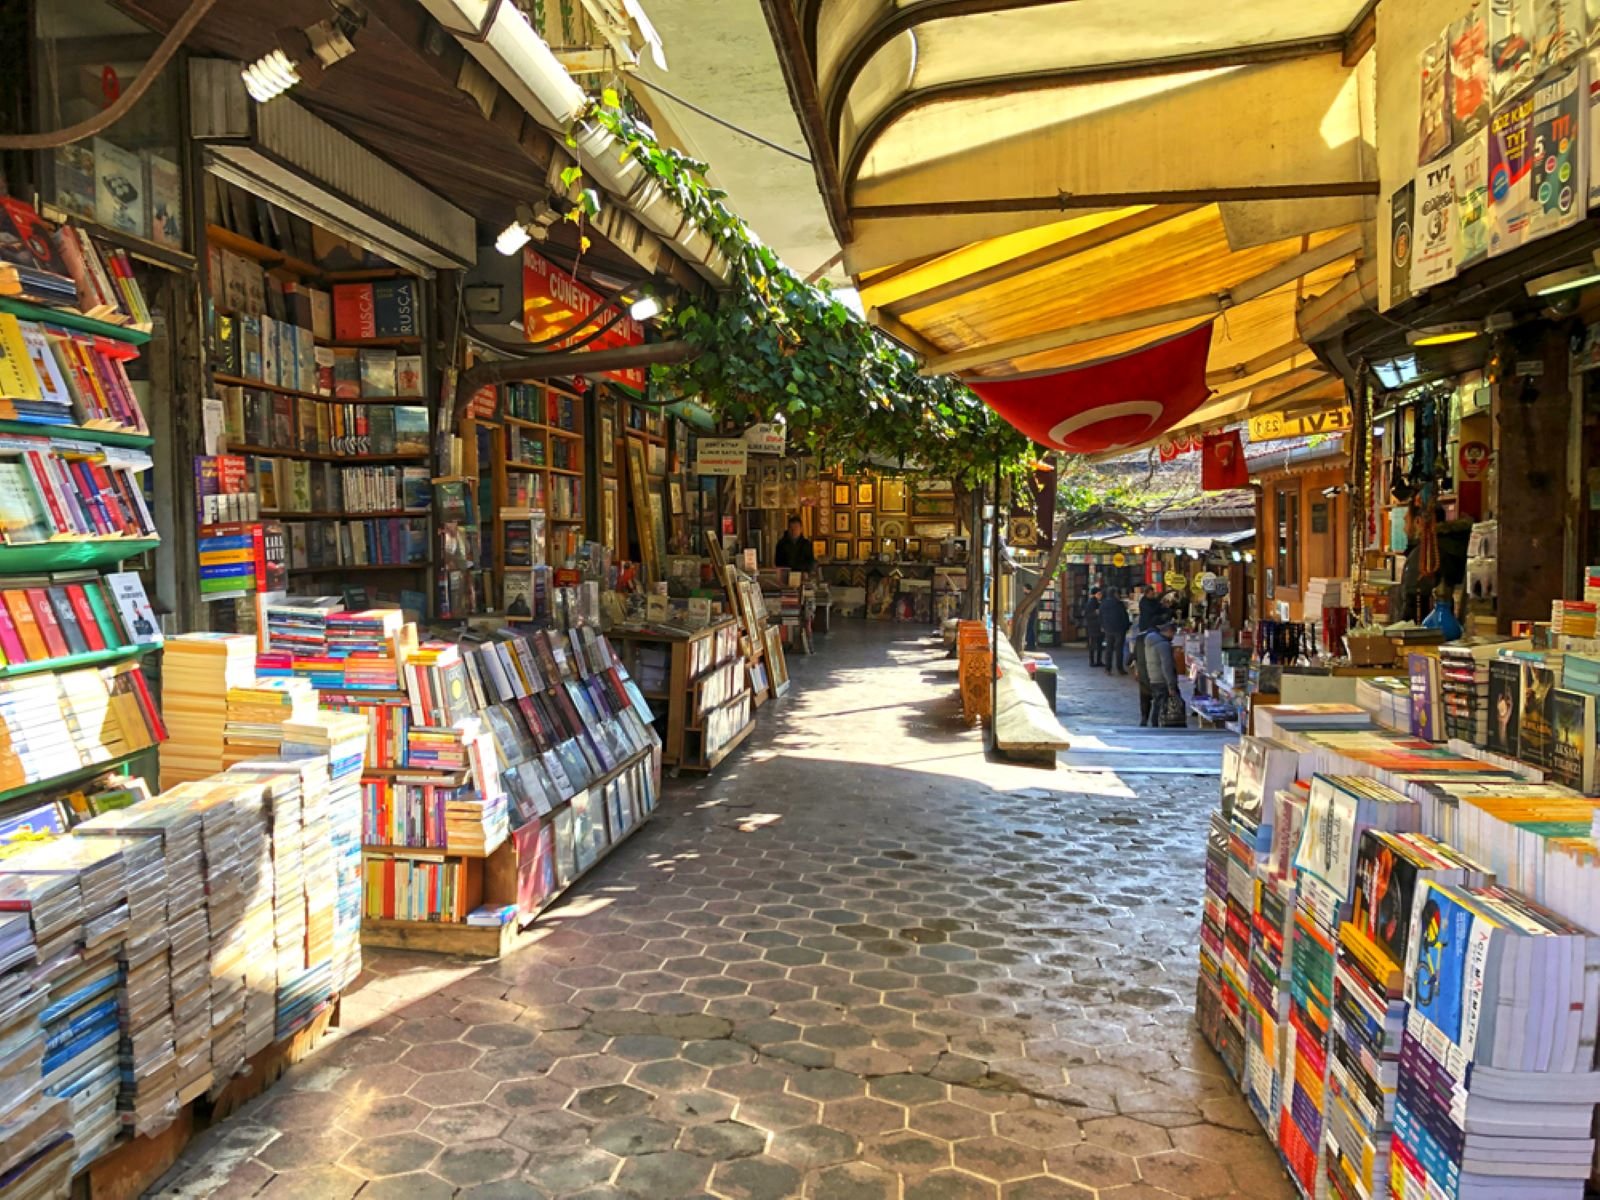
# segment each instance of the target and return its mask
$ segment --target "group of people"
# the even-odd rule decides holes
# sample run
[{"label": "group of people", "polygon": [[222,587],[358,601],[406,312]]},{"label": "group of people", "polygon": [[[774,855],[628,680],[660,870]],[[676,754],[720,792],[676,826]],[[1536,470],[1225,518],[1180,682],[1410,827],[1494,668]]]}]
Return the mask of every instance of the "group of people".
[{"label": "group of people", "polygon": [[1172,640],[1178,628],[1176,592],[1159,593],[1150,588],[1137,588],[1137,628],[1131,610],[1116,588],[1094,585],[1084,601],[1078,618],[1088,643],[1091,667],[1102,667],[1109,673],[1127,674],[1130,659],[1139,685],[1141,726],[1186,725],[1186,715],[1178,680]]}]

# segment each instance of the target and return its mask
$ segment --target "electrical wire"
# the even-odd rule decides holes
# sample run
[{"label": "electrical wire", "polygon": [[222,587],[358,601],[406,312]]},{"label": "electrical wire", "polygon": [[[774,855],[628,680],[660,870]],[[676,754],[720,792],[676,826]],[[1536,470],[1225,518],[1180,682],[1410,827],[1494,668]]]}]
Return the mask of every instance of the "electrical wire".
[{"label": "electrical wire", "polygon": [[179,48],[215,4],[216,0],[193,0],[189,8],[167,33],[150,59],[145,63],[131,86],[106,108],[93,116],[66,128],[48,133],[13,135],[0,135],[0,150],[28,151],[52,149],[97,135],[121,119],[146,92]]},{"label": "electrical wire", "polygon": [[750,140],[793,159],[810,165],[813,161],[808,155],[802,154],[741,127],[675,94],[667,89],[636,74],[628,76],[630,83],[640,85],[651,91],[659,94],[708,120]]}]

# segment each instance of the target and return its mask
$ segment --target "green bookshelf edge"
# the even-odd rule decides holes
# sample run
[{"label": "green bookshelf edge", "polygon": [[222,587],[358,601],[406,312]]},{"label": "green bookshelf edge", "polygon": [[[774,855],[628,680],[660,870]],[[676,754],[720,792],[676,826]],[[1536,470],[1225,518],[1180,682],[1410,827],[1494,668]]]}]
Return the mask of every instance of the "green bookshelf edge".
[{"label": "green bookshelf edge", "polygon": [[86,428],[74,425],[40,424],[0,419],[0,433],[28,436],[57,437],[80,441],[88,441],[111,446],[142,449],[154,446],[153,436]]},{"label": "green bookshelf edge", "polygon": [[160,645],[132,645],[119,648],[9,665],[0,668],[0,680],[44,672],[110,664],[140,658],[153,651],[160,649]]},{"label": "green bookshelf edge", "polygon": [[161,543],[159,538],[138,539],[130,538],[93,538],[20,545],[0,545],[0,575],[39,573],[113,565],[156,548]]},{"label": "green bookshelf edge", "polygon": [[11,313],[21,318],[53,324],[138,345],[147,344],[151,337],[149,333],[89,318],[78,314],[31,304],[6,297],[0,297],[0,311]]},{"label": "green bookshelf edge", "polygon": [[155,753],[158,747],[152,746],[69,772],[0,792],[0,807],[45,791],[68,788],[107,772],[129,766],[143,756]]}]

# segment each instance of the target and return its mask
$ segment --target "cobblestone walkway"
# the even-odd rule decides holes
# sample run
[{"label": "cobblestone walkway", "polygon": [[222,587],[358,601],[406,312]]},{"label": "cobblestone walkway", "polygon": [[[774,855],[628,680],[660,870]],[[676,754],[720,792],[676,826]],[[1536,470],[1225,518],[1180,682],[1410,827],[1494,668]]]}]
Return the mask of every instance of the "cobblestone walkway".
[{"label": "cobblestone walkway", "polygon": [[[984,762],[978,736],[957,726],[953,670],[937,648],[897,629],[836,629],[818,656],[793,663],[794,690],[719,778],[676,783],[654,822],[545,923],[538,938],[501,963],[478,966],[401,953],[372,954],[363,984],[345,1003],[345,1032],[235,1117],[204,1134],[159,1190],[159,1195],[343,1199],[723,1196],[727,1200],[1041,1200],[1293,1195],[1266,1141],[1190,1025],[1205,820],[1216,778],[1046,772]],[[1063,689],[1085,685],[1068,669]]]}]

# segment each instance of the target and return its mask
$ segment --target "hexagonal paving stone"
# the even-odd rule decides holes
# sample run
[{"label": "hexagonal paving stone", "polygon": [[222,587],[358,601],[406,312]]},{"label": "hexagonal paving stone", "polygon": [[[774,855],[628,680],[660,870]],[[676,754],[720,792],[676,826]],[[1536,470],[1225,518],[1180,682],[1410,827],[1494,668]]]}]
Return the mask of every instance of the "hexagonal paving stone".
[{"label": "hexagonal paving stone", "polygon": [[334,1165],[280,1172],[256,1194],[271,1200],[292,1200],[296,1197],[317,1196],[321,1200],[349,1200],[368,1182],[359,1175]]},{"label": "hexagonal paving stone", "polygon": [[785,1163],[764,1156],[741,1159],[717,1164],[712,1174],[711,1185],[714,1191],[733,1200],[787,1200],[799,1193],[802,1177],[799,1171]]},{"label": "hexagonal paving stone", "polygon": [[910,1175],[950,1166],[953,1162],[951,1144],[947,1141],[913,1132],[897,1132],[867,1141],[863,1148],[864,1159],[902,1175]]},{"label": "hexagonal paving stone", "polygon": [[1158,1127],[1126,1117],[1110,1117],[1083,1122],[1083,1134],[1088,1141],[1114,1149],[1133,1156],[1139,1156],[1171,1149],[1172,1145],[1169,1135]]},{"label": "hexagonal paving stone", "polygon": [[411,1089],[410,1094],[432,1106],[480,1103],[485,1100],[495,1086],[495,1081],[472,1070],[442,1072],[422,1076]]},{"label": "hexagonal paving stone", "polygon": [[645,1062],[674,1059],[683,1046],[678,1040],[664,1036],[639,1034],[616,1037],[606,1049],[607,1053],[635,1062]]},{"label": "hexagonal paving stone", "polygon": [[805,1170],[818,1168],[848,1161],[856,1155],[858,1144],[856,1137],[840,1130],[820,1125],[812,1125],[783,1130],[774,1134],[769,1151],[771,1155]]},{"label": "hexagonal paving stone", "polygon": [[524,1172],[525,1177],[551,1195],[566,1195],[611,1179],[620,1162],[615,1156],[597,1148],[586,1146],[575,1150],[538,1153],[534,1154]]},{"label": "hexagonal paving stone", "polygon": [[986,1179],[1005,1182],[1043,1173],[1045,1160],[1043,1152],[1035,1148],[999,1137],[980,1137],[957,1142],[954,1147],[956,1166]]},{"label": "hexagonal paving stone", "polygon": [[592,1089],[599,1085],[617,1084],[626,1078],[631,1066],[628,1062],[596,1053],[558,1059],[547,1075],[550,1079],[581,1089]]},{"label": "hexagonal paving stone", "polygon": [[790,1077],[783,1071],[755,1063],[747,1063],[737,1066],[721,1068],[711,1073],[707,1084],[711,1089],[742,1098],[752,1097],[783,1091]]},{"label": "hexagonal paving stone", "polygon": [[908,1181],[904,1192],[905,1200],[994,1200],[998,1195],[998,1185],[960,1171],[938,1171],[915,1181]]},{"label": "hexagonal paving stone", "polygon": [[869,1093],[879,1099],[910,1106],[935,1102],[946,1098],[948,1089],[943,1083],[918,1074],[899,1074],[872,1079],[868,1086]]},{"label": "hexagonal paving stone", "polygon": [[707,1068],[680,1060],[666,1060],[645,1063],[633,1068],[628,1080],[656,1092],[685,1090],[703,1086],[710,1073]]},{"label": "hexagonal paving stone", "polygon": [[[450,1200],[457,1195],[457,1186],[429,1172],[418,1172],[371,1181],[361,1190],[360,1195],[368,1200]],[[525,1193],[523,1200],[528,1200]]]},{"label": "hexagonal paving stone", "polygon": [[808,1181],[805,1194],[808,1200],[896,1200],[899,1194],[899,1179],[888,1172],[864,1163],[854,1162],[826,1168]]},{"label": "hexagonal paving stone", "polygon": [[858,1137],[868,1137],[905,1128],[907,1110],[899,1105],[871,1098],[859,1097],[840,1101],[831,1101],[824,1105],[822,1122],[833,1128],[847,1131]]},{"label": "hexagonal paving stone", "polygon": [[419,1132],[446,1144],[500,1137],[512,1120],[510,1113],[487,1104],[463,1104],[436,1108],[425,1117],[419,1127]]},{"label": "hexagonal paving stone", "polygon": [[650,1108],[651,1114],[661,1119],[687,1125],[722,1120],[732,1116],[738,1101],[731,1097],[704,1089],[691,1089],[683,1091],[666,1093],[658,1097]]},{"label": "hexagonal paving stone", "polygon": [[678,1144],[678,1149],[710,1159],[724,1160],[751,1156],[764,1153],[769,1135],[755,1127],[732,1121],[718,1121],[684,1128]]},{"label": "hexagonal paving stone", "polygon": [[499,1140],[486,1140],[461,1144],[446,1148],[432,1168],[433,1172],[457,1186],[470,1186],[509,1178],[515,1175],[529,1157],[529,1153]]},{"label": "hexagonal paving stone", "polygon": [[1046,1162],[1050,1173],[1089,1188],[1103,1189],[1133,1182],[1138,1176],[1135,1160],[1128,1155],[1105,1146],[1092,1143],[1082,1143],[1062,1149],[1046,1149]]},{"label": "hexagonal paving stone", "polygon": [[1234,1194],[1233,1182],[1227,1170],[1221,1165],[1180,1151],[1172,1150],[1139,1157],[1137,1161],[1141,1178],[1146,1182],[1185,1197],[1220,1197]]},{"label": "hexagonal paving stone", "polygon": [[1037,1107],[997,1113],[994,1120],[997,1135],[1044,1150],[1072,1146],[1082,1140],[1083,1134],[1077,1121],[1061,1112]]},{"label": "hexagonal paving stone", "polygon": [[441,1042],[412,1046],[399,1057],[398,1062],[420,1073],[443,1072],[469,1068],[483,1055],[482,1049],[462,1042]]},{"label": "hexagonal paving stone", "polygon": [[821,1105],[807,1098],[786,1094],[769,1094],[739,1101],[735,1112],[739,1120],[771,1132],[818,1122],[821,1112]]},{"label": "hexagonal paving stone", "polygon": [[590,1134],[590,1143],[621,1157],[652,1153],[670,1149],[679,1136],[679,1127],[648,1116],[637,1115],[606,1122],[594,1128]]},{"label": "hexagonal paving stone", "polygon": [[596,1119],[606,1119],[642,1113],[649,1105],[652,1098],[649,1093],[627,1085],[610,1085],[578,1091],[568,1106],[575,1112]]},{"label": "hexagonal paving stone", "polygon": [[797,1094],[821,1101],[841,1100],[861,1095],[865,1089],[865,1083],[859,1076],[829,1068],[799,1072],[790,1078],[789,1090]]},{"label": "hexagonal paving stone", "polygon": [[[1007,1184],[1002,1187],[1002,1200],[1097,1200],[1094,1191],[1053,1176],[1036,1176],[1028,1179]],[[1103,1190],[1099,1196],[1114,1196],[1126,1191],[1126,1187]],[[1149,1200],[1166,1200],[1165,1195],[1151,1191]],[[1122,1196],[1119,1200],[1138,1200],[1133,1196]]]},{"label": "hexagonal paving stone", "polygon": [[971,1108],[947,1101],[921,1106],[910,1110],[908,1125],[915,1130],[951,1140],[982,1136],[992,1132],[992,1121],[988,1116]]},{"label": "hexagonal paving stone", "polygon": [[423,1170],[437,1157],[442,1147],[439,1142],[416,1133],[403,1133],[359,1141],[340,1161],[341,1166],[373,1179]]},{"label": "hexagonal paving stone", "polygon": [[711,1040],[693,1041],[683,1047],[682,1056],[688,1061],[702,1066],[716,1068],[733,1066],[752,1062],[755,1056],[750,1046],[741,1041],[725,1038]]},{"label": "hexagonal paving stone", "polygon": [[359,1138],[376,1137],[415,1129],[430,1110],[425,1104],[409,1096],[376,1099],[367,1104],[351,1104],[337,1114],[338,1126]]},{"label": "hexagonal paving stone", "polygon": [[569,1086],[547,1078],[515,1079],[497,1084],[488,1096],[488,1103],[514,1113],[563,1108],[575,1091]]},{"label": "hexagonal paving stone", "polygon": [[625,1193],[646,1200],[662,1200],[694,1194],[703,1190],[710,1172],[710,1162],[687,1152],[667,1150],[642,1155],[625,1160],[616,1177],[616,1186]]}]

